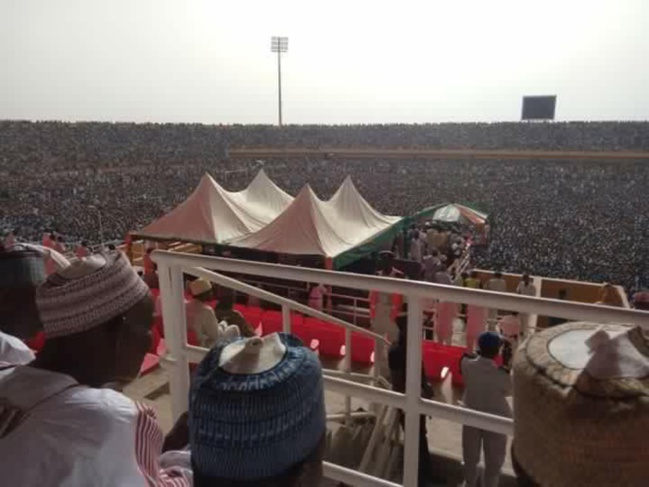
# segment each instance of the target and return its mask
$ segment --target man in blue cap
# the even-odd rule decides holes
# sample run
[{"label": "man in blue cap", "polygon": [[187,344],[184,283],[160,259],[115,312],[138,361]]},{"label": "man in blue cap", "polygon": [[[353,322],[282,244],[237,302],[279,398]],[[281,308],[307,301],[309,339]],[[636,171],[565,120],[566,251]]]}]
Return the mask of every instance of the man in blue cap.
[{"label": "man in blue cap", "polygon": [[[478,339],[478,350],[476,354],[466,354],[461,360],[461,369],[465,384],[463,400],[464,406],[471,409],[500,416],[512,417],[512,411],[506,397],[512,394],[511,378],[508,370],[497,365],[495,360],[499,353],[502,344],[498,333],[488,331],[481,334]],[[501,469],[505,459],[507,440],[507,436],[465,425],[463,429],[463,456],[466,487],[473,487],[479,485],[486,487],[497,487]],[[483,450],[485,467],[481,485],[478,477],[478,466],[481,450]]]},{"label": "man in blue cap", "polygon": [[190,394],[189,423],[189,438],[194,487],[316,487],[321,477],[326,429],[326,419],[322,372],[318,357],[295,337],[281,333],[275,333],[264,337],[237,338],[219,345],[210,350],[196,370]]}]

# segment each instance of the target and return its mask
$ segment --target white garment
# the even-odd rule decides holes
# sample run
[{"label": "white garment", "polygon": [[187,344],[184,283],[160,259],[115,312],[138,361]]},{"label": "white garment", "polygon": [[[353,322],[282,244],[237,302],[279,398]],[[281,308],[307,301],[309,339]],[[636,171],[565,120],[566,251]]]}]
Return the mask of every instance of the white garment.
[{"label": "white garment", "polygon": [[70,376],[23,366],[0,372],[0,400],[6,400],[14,412],[29,414],[0,440],[0,469],[3,485],[13,486],[66,487],[88,486],[117,487],[125,486],[146,487],[151,485],[184,487],[191,485],[191,471],[173,466],[170,470],[161,470],[158,463],[164,436],[150,407],[137,404],[122,394],[109,389],[98,389],[80,386]]},{"label": "white garment", "polygon": [[321,284],[318,284],[311,289],[309,295],[308,301],[309,307],[316,309],[321,311],[324,307],[324,296],[326,292],[325,286]]},{"label": "white garment", "polygon": [[0,332],[0,364],[23,365],[35,360],[35,355],[27,345],[19,339],[11,335]]},{"label": "white garment", "polygon": [[485,285],[485,289],[492,291],[503,292],[507,292],[507,284],[505,280],[501,278],[490,278]]},{"label": "white garment", "polygon": [[428,282],[434,282],[435,274],[440,263],[439,259],[436,258],[430,255],[426,255],[423,259],[424,279]]},{"label": "white garment", "polygon": [[530,283],[526,285],[522,280],[518,285],[516,291],[517,294],[520,294],[526,296],[536,296],[536,288],[534,284],[530,281]]},{"label": "white garment", "polygon": [[484,307],[473,305],[467,305],[466,346],[471,352],[475,347],[478,336],[485,331],[486,327],[487,313]]},{"label": "white garment", "polygon": [[216,318],[214,310],[207,304],[194,299],[185,305],[187,329],[195,332],[199,346],[207,348],[212,348],[218,342],[219,336],[219,324]]},{"label": "white garment", "polygon": [[410,246],[410,260],[422,263],[421,262],[422,260],[423,248],[423,242],[419,239],[412,239]]},{"label": "white garment", "polygon": [[507,315],[499,320],[498,324],[502,332],[502,335],[506,338],[513,337],[517,337],[521,332],[521,321],[518,316],[512,315]]}]

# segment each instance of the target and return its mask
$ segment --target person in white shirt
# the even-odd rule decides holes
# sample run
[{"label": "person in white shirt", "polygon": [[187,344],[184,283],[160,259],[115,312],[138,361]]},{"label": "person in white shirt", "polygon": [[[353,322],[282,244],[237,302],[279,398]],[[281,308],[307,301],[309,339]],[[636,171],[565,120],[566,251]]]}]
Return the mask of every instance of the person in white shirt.
[{"label": "person in white shirt", "polygon": [[[457,304],[455,303],[441,301],[437,303],[435,318],[435,333],[437,341],[444,344],[451,345],[452,341],[453,328],[453,324],[457,314]],[[454,285],[450,275],[445,267],[435,274],[435,282],[439,284],[450,285]]]},{"label": "person in white shirt", "polygon": [[153,305],[147,288],[121,253],[114,253],[86,258],[51,276],[37,291],[36,300],[46,337],[45,346],[34,361],[28,365],[4,368],[0,373],[0,468],[3,484],[14,486],[66,487],[100,485],[107,486],[161,486],[190,487],[192,470],[177,467],[161,468],[163,436],[152,409],[145,405],[136,403],[117,391],[137,376],[143,359],[151,344],[151,322]]},{"label": "person in white shirt", "polygon": [[[485,285],[484,289],[492,291],[501,292],[507,292],[507,284],[505,280],[502,276],[501,272],[498,271],[494,273],[493,278],[489,279]],[[488,314],[488,318],[490,326],[494,326],[497,320],[498,313],[497,309],[490,308]]]},{"label": "person in white shirt", "polygon": [[209,303],[213,298],[213,292],[211,283],[204,279],[199,278],[189,283],[189,288],[192,298],[185,306],[187,328],[195,333],[198,345],[205,348],[211,348],[221,341],[230,337],[239,336],[239,328],[235,325],[230,325],[225,322],[219,323],[216,317],[215,310],[211,307]]},{"label": "person in white shirt", "polygon": [[309,307],[313,308],[317,310],[322,311],[324,307],[324,299],[327,292],[327,288],[322,284],[316,283],[311,286],[309,291],[308,302]]},{"label": "person in white shirt", "polygon": [[[461,369],[465,384],[463,403],[465,407],[478,411],[506,417],[512,417],[512,411],[506,397],[512,395],[512,386],[510,374],[506,369],[497,367],[494,360],[498,355],[501,344],[500,336],[493,332],[484,332],[478,338],[478,354],[466,354],[461,361]],[[505,460],[507,441],[506,435],[492,432],[465,425],[462,429],[462,443],[465,483],[465,487],[497,487],[501,470]],[[485,466],[482,481],[480,482],[478,468],[481,451],[483,449]]]},{"label": "person in white shirt", "polygon": [[414,233],[410,243],[410,253],[409,251],[410,260],[421,263],[422,262],[423,246],[422,240],[420,238],[418,233]]},{"label": "person in white shirt", "polygon": [[[522,274],[522,281],[517,285],[516,293],[520,295],[533,297],[537,295],[537,290],[528,273]],[[528,331],[529,323],[529,314],[525,313],[520,314],[521,328],[521,335],[527,335]]]}]

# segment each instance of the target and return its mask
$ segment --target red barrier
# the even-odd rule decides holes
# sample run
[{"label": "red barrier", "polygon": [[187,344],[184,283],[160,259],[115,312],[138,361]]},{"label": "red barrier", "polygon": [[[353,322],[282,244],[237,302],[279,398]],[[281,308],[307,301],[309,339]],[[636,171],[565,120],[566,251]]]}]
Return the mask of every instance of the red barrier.
[{"label": "red barrier", "polygon": [[345,342],[345,336],[344,331],[341,327],[315,319],[308,316],[305,320],[305,326],[310,328],[309,333],[313,333],[313,337],[319,341],[319,350],[322,355],[341,358],[341,349]]}]

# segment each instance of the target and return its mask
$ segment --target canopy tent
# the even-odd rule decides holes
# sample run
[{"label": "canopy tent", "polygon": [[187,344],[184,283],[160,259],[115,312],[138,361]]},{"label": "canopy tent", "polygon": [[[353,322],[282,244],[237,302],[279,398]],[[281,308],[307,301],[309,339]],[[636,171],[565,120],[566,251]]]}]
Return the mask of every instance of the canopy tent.
[{"label": "canopy tent", "polygon": [[348,177],[339,189],[329,201],[323,201],[318,198],[309,185],[305,186],[291,204],[274,221],[255,233],[229,241],[230,246],[284,254],[301,255],[317,255],[333,259],[335,268],[340,266],[336,259],[345,253],[374,239],[401,221],[400,217],[385,216],[376,211],[363,199],[354,186]]},{"label": "canopy tent", "polygon": [[488,219],[488,215],[462,204],[446,203],[424,209],[412,216],[412,219],[417,220],[429,219],[436,222],[453,223],[460,223],[469,224],[480,227],[484,225]]},{"label": "canopy tent", "polygon": [[292,197],[273,184],[262,169],[247,188],[239,192],[228,192],[223,188],[208,174],[204,175],[194,192],[182,203],[170,212],[147,226],[139,232],[132,233],[134,237],[155,240],[177,240],[198,243],[220,244],[236,238],[256,232],[269,223],[291,203]]}]

